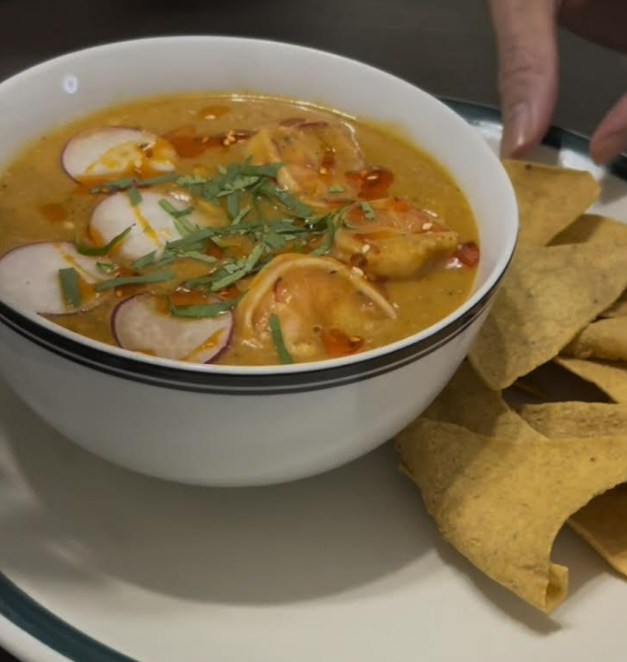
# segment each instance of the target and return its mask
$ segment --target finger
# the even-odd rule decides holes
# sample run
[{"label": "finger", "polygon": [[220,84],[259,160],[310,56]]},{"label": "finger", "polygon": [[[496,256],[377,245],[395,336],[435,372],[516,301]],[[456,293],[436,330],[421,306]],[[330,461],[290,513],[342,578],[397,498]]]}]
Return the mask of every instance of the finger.
[{"label": "finger", "polygon": [[491,13],[496,33],[499,62],[499,89],[504,127],[501,151],[503,156],[522,156],[539,143],[549,126],[557,95],[557,75],[558,61],[556,41],[556,18],[557,0],[490,0]]},{"label": "finger", "polygon": [[598,163],[605,163],[618,154],[627,148],[627,95],[625,95],[614,105],[596,129],[592,137],[590,144],[590,152],[593,159]]}]

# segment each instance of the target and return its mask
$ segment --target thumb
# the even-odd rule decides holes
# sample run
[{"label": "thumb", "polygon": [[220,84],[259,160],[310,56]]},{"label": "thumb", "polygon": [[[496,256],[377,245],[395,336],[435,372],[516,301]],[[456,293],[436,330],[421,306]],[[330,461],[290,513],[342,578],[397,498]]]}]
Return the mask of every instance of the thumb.
[{"label": "thumb", "polygon": [[489,0],[492,18],[496,33],[499,62],[499,86],[504,128],[501,150],[502,156],[522,156],[540,142],[549,126],[557,95],[557,76],[558,62],[556,40],[556,0]]},{"label": "thumb", "polygon": [[625,95],[614,105],[599,125],[593,134],[590,145],[590,150],[592,158],[598,163],[605,163],[618,154],[627,148],[627,95]]}]

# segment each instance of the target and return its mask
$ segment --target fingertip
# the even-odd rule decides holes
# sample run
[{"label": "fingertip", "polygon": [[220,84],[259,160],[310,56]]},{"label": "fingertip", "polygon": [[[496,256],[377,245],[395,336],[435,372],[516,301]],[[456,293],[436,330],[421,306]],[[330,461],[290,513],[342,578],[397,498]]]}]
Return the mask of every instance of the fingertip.
[{"label": "fingertip", "polygon": [[600,165],[604,165],[627,149],[627,133],[607,134],[597,131],[591,139],[589,149],[591,157],[596,164]]}]

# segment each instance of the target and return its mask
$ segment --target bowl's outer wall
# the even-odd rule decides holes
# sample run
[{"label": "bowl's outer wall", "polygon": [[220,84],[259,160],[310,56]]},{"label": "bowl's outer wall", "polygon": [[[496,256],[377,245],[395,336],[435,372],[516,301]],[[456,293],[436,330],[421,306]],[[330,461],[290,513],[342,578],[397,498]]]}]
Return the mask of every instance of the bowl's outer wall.
[{"label": "bowl's outer wall", "polygon": [[[224,485],[263,484],[301,477],[340,465],[382,444],[424,409],[445,384],[467,352],[483,314],[447,344],[407,366],[353,384],[304,393],[255,396],[207,395],[153,386],[102,373],[60,357],[0,325],[0,370],[14,390],[42,417],[63,434],[93,452],[138,471],[185,482]],[[208,89],[258,91],[322,104],[392,125],[440,160],[450,171],[466,194],[479,222],[482,254],[474,297],[480,298],[496,281],[505,268],[514,246],[517,223],[514,194],[503,170],[480,136],[453,112],[428,94],[394,77],[360,63],[313,50],[283,44],[231,38],[183,37],[120,43],[80,52],[40,65],[0,84],[5,131],[0,131],[0,163],[7,161],[19,146],[57,124],[100,107],[151,94]],[[449,324],[450,317],[422,334],[427,335]],[[68,335],[43,319],[40,324]],[[465,310],[464,305],[451,316],[458,319]],[[136,363],[161,361],[138,357]],[[359,373],[359,359],[354,358],[355,373]]]}]

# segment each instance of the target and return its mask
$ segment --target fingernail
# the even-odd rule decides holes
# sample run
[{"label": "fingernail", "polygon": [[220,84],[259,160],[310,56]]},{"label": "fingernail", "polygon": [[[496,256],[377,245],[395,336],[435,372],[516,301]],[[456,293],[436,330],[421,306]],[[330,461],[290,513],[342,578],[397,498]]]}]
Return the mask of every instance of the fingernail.
[{"label": "fingernail", "polygon": [[626,149],[627,145],[627,136],[623,130],[615,133],[605,136],[600,139],[593,135],[590,145],[590,152],[593,159],[597,164],[601,165],[605,164]]},{"label": "fingernail", "polygon": [[513,157],[520,156],[525,146],[529,130],[530,118],[529,105],[525,102],[521,102],[513,107],[510,111],[506,112],[504,116],[504,130],[501,145],[501,157]]}]

